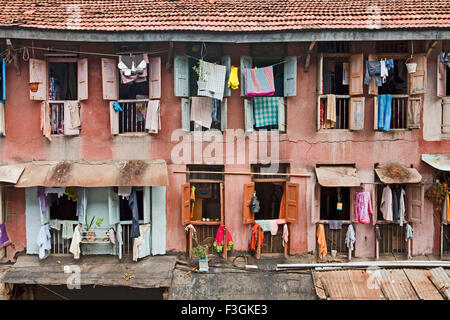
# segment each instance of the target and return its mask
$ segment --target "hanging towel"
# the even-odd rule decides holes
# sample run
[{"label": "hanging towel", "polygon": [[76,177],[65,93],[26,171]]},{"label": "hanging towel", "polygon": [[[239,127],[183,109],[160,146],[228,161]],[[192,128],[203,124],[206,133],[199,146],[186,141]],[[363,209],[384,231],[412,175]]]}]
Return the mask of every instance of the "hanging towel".
[{"label": "hanging towel", "polygon": [[191,110],[190,117],[191,121],[193,121],[197,124],[202,126],[206,128],[211,128],[212,118],[211,116],[212,112],[212,99],[208,97],[191,97]]},{"label": "hanging towel", "polygon": [[133,249],[133,261],[137,261],[139,256],[139,252],[146,238],[146,233],[148,232],[150,225],[151,224],[147,224],[143,225],[140,225],[139,227],[139,231],[140,235],[134,240]]},{"label": "hanging towel", "polygon": [[79,259],[81,251],[80,252],[81,234],[81,226],[79,223],[75,228],[72,239],[69,251],[74,255],[74,259]]},{"label": "hanging towel", "polygon": [[414,229],[410,226],[412,225],[408,224],[406,226],[405,237],[405,241],[408,241],[409,239],[413,239],[413,235]]},{"label": "hanging towel", "polygon": [[265,233],[266,232],[267,232],[271,230],[270,224],[272,220],[255,220],[255,224],[259,224]]},{"label": "hanging towel", "polygon": [[353,250],[354,246],[354,242],[356,241],[355,232],[352,224],[349,224],[346,235],[345,242],[346,246],[350,249]]},{"label": "hanging towel", "polygon": [[287,224],[284,224],[283,228],[283,232],[282,237],[283,241],[282,244],[284,248],[285,243],[288,243],[289,237],[289,233]]},{"label": "hanging towel", "polygon": [[[220,225],[218,229],[213,245],[214,249],[219,253],[223,252],[223,246],[224,230],[225,226]],[[226,247],[227,245],[227,251],[230,251],[233,247],[234,244],[230,233],[228,227],[227,229],[227,242]]]},{"label": "hanging towel", "polygon": [[322,260],[327,254],[327,249],[325,233],[325,229],[323,224],[318,224],[317,226],[316,235],[317,239],[317,243],[319,247],[319,256]]},{"label": "hanging towel", "polygon": [[342,228],[342,220],[330,220],[328,221],[329,225],[329,229],[332,230],[341,230]]},{"label": "hanging towel", "polygon": [[40,127],[42,131],[44,136],[50,141],[52,141],[51,134],[51,118],[50,105],[48,101],[44,101],[41,103],[40,122]]},{"label": "hanging towel", "polygon": [[391,221],[393,220],[392,201],[392,193],[390,188],[387,184],[386,186],[383,190],[381,202],[380,207],[380,209],[383,215],[383,219],[387,221]]},{"label": "hanging towel", "polygon": [[239,81],[238,72],[238,68],[234,66],[231,66],[230,74],[228,82],[228,87],[231,87],[231,89],[235,90],[239,88]]},{"label": "hanging towel", "polygon": [[271,65],[267,67],[259,68],[247,68],[244,70],[245,86],[245,95],[249,97],[270,96],[274,96],[275,90],[273,68]]},{"label": "hanging towel", "polygon": [[116,239],[114,229],[112,228],[111,227],[107,233],[107,235],[111,243],[114,244],[116,243]]},{"label": "hanging towel", "polygon": [[51,205],[51,201],[49,196],[46,194],[45,193],[45,187],[39,186],[37,188],[37,196],[39,200],[41,212],[46,212],[47,208]]},{"label": "hanging towel", "polygon": [[0,248],[6,247],[7,246],[11,244],[11,241],[8,234],[6,229],[6,225],[4,224],[0,224]]},{"label": "hanging towel", "polygon": [[56,219],[52,219],[50,220],[49,221],[49,227],[52,229],[60,231],[61,229],[61,224],[60,220]]},{"label": "hanging towel", "polygon": [[51,240],[50,242],[51,237],[49,229],[49,224],[44,224],[46,225],[41,226],[40,230],[39,230],[37,242],[39,247],[39,259],[44,259],[49,255],[51,247]]},{"label": "hanging towel", "polygon": [[69,101],[68,107],[70,111],[70,115],[71,125],[73,129],[78,128],[81,126],[80,113],[80,106],[78,101],[71,101],[70,103]]},{"label": "hanging towel", "polygon": [[133,189],[128,200],[128,205],[132,212],[132,222],[130,236],[132,238],[136,238],[140,236],[139,221],[139,215],[138,206],[137,202],[136,191]]},{"label": "hanging towel", "polygon": [[[269,220],[270,222],[270,229],[271,235],[275,236],[278,232],[278,224],[276,220]],[[255,222],[256,224],[256,221]]]},{"label": "hanging towel", "polygon": [[77,190],[77,198],[78,198],[76,210],[76,215],[78,216],[78,220],[80,223],[84,223],[84,218],[87,206],[87,189],[83,187],[78,187]]},{"label": "hanging towel", "polygon": [[200,76],[206,83],[206,88],[199,88],[197,93],[199,97],[200,96],[214,98],[222,101],[224,93],[226,77],[226,66],[211,63],[201,60],[200,63]]},{"label": "hanging towel", "polygon": [[390,131],[390,126],[392,114],[392,95],[388,94],[382,94],[377,96],[378,98],[378,129],[386,131]]},{"label": "hanging towel", "polygon": [[149,132],[153,133],[157,133],[159,132],[157,131],[161,129],[160,112],[160,101],[158,100],[152,100],[148,102],[145,123],[145,129],[149,130]]},{"label": "hanging towel", "polygon": [[73,221],[69,220],[63,220],[62,223],[62,238],[65,239],[71,239],[73,236]]},{"label": "hanging towel", "polygon": [[369,192],[356,192],[355,197],[355,214],[357,222],[365,224],[370,223],[370,214],[373,214],[371,197]]},{"label": "hanging towel", "polygon": [[119,186],[118,189],[118,196],[122,197],[122,199],[129,199],[130,193],[131,195],[132,187],[130,186]]},{"label": "hanging towel", "polygon": [[278,113],[279,101],[278,97],[253,97],[255,127],[261,127],[273,125],[278,125]]},{"label": "hanging towel", "polygon": [[44,193],[46,194],[44,195],[53,194],[57,194],[58,196],[58,198],[63,196],[65,192],[65,188],[63,187],[45,187]]},{"label": "hanging towel", "polygon": [[405,201],[406,193],[404,189],[402,188],[400,192],[399,201],[399,208],[398,212],[399,216],[399,225],[402,227],[405,221],[405,214],[406,210],[405,205]]},{"label": "hanging towel", "polygon": [[333,128],[335,127],[336,119],[336,95],[330,94],[327,95],[326,115],[326,128]]},{"label": "hanging towel", "polygon": [[382,82],[385,83],[388,76],[388,70],[386,66],[386,62],[383,60],[381,60],[380,63],[380,75],[382,79]]}]

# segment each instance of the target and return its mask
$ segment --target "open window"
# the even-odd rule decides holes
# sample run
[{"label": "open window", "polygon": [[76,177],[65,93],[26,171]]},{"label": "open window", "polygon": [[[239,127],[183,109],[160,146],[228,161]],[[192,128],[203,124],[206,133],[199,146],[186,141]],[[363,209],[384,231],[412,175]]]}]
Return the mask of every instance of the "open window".
[{"label": "open window", "polygon": [[46,136],[50,134],[55,135],[78,135],[81,128],[81,101],[88,99],[88,59],[71,57],[58,58],[52,55],[45,60],[33,59],[29,59],[29,65],[30,99],[42,101],[49,105],[47,108],[43,108],[43,118],[48,119],[44,123],[43,131]]},{"label": "open window", "polygon": [[369,61],[382,61],[391,60],[393,63],[393,68],[389,70],[389,74],[385,79],[379,78],[372,74],[369,86],[369,94],[374,95],[374,129],[388,131],[393,130],[400,130],[420,128],[420,117],[423,101],[422,94],[426,93],[427,71],[427,57],[423,54],[416,54],[412,55],[396,53],[388,53],[384,54],[371,54],[368,58]]},{"label": "open window", "polygon": [[450,79],[450,67],[445,63],[441,61],[438,55],[437,62],[437,96],[442,98],[442,134],[450,134],[450,81],[447,81],[447,79]]},{"label": "open window", "polygon": [[241,56],[240,63],[240,68],[241,96],[245,96],[245,69],[260,68],[272,66],[273,74],[273,84],[275,91],[272,97],[246,97],[244,100],[245,124],[245,132],[251,132],[261,130],[277,130],[280,132],[286,132],[286,113],[287,97],[296,96],[297,82],[297,57],[293,56],[287,56],[287,48],[285,44],[251,44],[251,56]]},{"label": "open window", "polygon": [[153,134],[158,133],[161,128],[160,113],[161,83],[161,57],[150,57],[144,52],[120,53],[118,59],[102,58],[102,76],[103,100],[110,100],[110,115],[111,131],[112,135],[123,134],[149,133]]},{"label": "open window", "polygon": [[[187,132],[196,131],[205,131],[211,129],[225,131],[227,127],[227,99],[231,94],[231,89],[227,85],[231,69],[231,57],[227,55],[223,55],[223,45],[215,43],[189,43],[187,47],[187,55],[176,55],[174,58],[174,88],[175,96],[181,98],[182,129]],[[225,66],[226,70],[223,95],[224,98],[221,100],[198,95],[198,85],[199,75],[197,72],[199,69],[199,58],[206,62]],[[199,98],[210,105],[204,105],[201,113],[191,113],[191,107],[193,103],[193,97]],[[198,117],[208,120],[203,122],[197,120]],[[194,98],[195,104],[198,100]]]},{"label": "open window", "polygon": [[362,130],[364,126],[364,113],[365,99],[363,96],[363,54],[356,54],[352,55],[343,53],[343,54],[324,53],[319,55],[317,73],[317,130]]},{"label": "open window", "polygon": [[5,136],[6,132],[5,127],[6,127],[5,120],[5,111],[6,89],[6,63],[4,58],[3,57],[0,61],[1,71],[0,75],[1,79],[0,92],[0,136]]}]

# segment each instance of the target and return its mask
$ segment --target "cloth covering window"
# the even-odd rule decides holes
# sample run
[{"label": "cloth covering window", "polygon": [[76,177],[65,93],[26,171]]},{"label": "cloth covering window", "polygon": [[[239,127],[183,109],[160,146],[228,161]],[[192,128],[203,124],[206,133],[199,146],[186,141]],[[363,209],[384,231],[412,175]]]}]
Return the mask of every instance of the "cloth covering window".
[{"label": "cloth covering window", "polygon": [[226,66],[211,63],[201,60],[200,63],[200,79],[205,82],[205,88],[199,88],[197,94],[200,96],[208,97],[220,100],[221,102],[223,99],[225,86],[226,76]]},{"label": "cloth covering window", "polygon": [[212,122],[212,99],[208,97],[192,97],[191,104],[191,110],[190,119],[197,124],[210,129]]},{"label": "cloth covering window", "polygon": [[253,97],[254,107],[254,119],[255,127],[261,127],[273,125],[278,125],[278,115],[279,101],[278,97]]},{"label": "cloth covering window", "polygon": [[249,97],[274,96],[275,90],[273,68],[272,66],[261,68],[245,68],[245,95]]},{"label": "cloth covering window", "polygon": [[123,55],[119,56],[119,60],[118,67],[120,71],[121,79],[122,84],[130,84],[134,82],[138,83],[147,81],[147,65],[149,62],[147,54],[140,54],[136,55]]}]

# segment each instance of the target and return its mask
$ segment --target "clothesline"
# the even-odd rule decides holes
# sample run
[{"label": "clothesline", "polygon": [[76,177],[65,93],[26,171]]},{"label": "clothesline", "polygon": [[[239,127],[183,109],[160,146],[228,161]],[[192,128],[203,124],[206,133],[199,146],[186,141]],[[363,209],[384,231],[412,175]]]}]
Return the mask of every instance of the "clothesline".
[{"label": "clothesline", "polygon": [[[204,60],[187,54],[183,54],[187,57],[198,61]],[[283,60],[283,61],[278,62],[271,65],[269,66],[274,66],[288,62],[287,60]],[[297,56],[295,57],[299,58],[302,56]]]}]

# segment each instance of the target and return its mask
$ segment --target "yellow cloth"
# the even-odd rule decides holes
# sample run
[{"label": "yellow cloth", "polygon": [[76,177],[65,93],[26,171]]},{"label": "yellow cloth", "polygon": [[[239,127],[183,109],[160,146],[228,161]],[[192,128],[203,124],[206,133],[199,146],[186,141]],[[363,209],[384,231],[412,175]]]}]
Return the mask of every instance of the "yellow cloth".
[{"label": "yellow cloth", "polygon": [[322,224],[318,224],[316,233],[317,241],[319,248],[320,257],[322,258],[326,257],[327,253],[327,249],[325,233],[324,225]]},{"label": "yellow cloth", "polygon": [[336,120],[336,96],[332,94],[328,94],[327,97],[326,116],[326,128],[332,128],[335,126]]},{"label": "yellow cloth", "polygon": [[234,90],[238,89],[239,85],[238,72],[238,68],[234,66],[231,66],[230,76],[228,82],[228,87],[230,87]]},{"label": "yellow cloth", "polygon": [[66,187],[65,190],[65,194],[67,195],[68,199],[76,202],[77,200],[78,202],[77,191],[76,187]]}]

